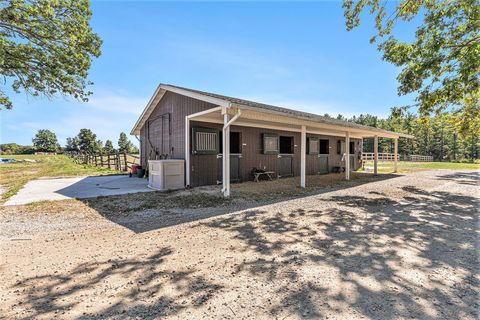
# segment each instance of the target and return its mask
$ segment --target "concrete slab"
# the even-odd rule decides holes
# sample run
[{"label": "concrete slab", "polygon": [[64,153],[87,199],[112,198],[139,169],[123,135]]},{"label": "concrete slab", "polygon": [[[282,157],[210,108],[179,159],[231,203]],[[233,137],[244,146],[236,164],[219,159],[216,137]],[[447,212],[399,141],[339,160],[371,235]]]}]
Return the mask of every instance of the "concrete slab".
[{"label": "concrete slab", "polygon": [[131,178],[125,175],[118,175],[116,176],[95,176],[64,178],[39,179],[28,182],[18,193],[10,198],[4,205],[21,205],[39,201],[52,200],[62,200],[75,198],[80,199],[86,198],[142,192],[150,192],[154,190],[147,188],[148,180],[134,177]]}]

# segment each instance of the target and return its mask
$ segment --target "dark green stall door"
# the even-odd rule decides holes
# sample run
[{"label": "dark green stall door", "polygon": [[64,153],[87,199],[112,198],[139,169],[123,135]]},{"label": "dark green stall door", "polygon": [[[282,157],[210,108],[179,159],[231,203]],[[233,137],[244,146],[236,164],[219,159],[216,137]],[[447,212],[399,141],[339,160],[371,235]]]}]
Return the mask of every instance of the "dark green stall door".
[{"label": "dark green stall door", "polygon": [[349,155],[350,163],[350,169],[351,171],[355,170],[355,156],[356,155],[353,154]]},{"label": "dark green stall door", "polygon": [[287,155],[280,155],[278,159],[278,167],[279,165],[278,172],[278,177],[288,177],[293,176],[293,156]]},{"label": "dark green stall door", "polygon": [[[239,182],[241,179],[240,164],[241,166],[241,155],[230,155],[230,182]],[[220,155],[218,159],[217,172],[217,183],[221,183],[223,179],[223,161],[221,156]]]},{"label": "dark green stall door", "polygon": [[319,164],[319,174],[325,174],[329,173],[328,164],[328,156],[321,156],[321,154],[318,158]]}]

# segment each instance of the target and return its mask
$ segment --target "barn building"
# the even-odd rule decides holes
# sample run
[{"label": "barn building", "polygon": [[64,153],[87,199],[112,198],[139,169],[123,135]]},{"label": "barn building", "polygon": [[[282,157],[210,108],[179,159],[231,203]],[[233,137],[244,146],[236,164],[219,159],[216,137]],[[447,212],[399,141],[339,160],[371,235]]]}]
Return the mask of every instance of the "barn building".
[{"label": "barn building", "polygon": [[[160,84],[130,133],[140,138],[140,151],[141,165],[146,168],[149,160],[170,159],[183,159],[185,163],[185,186],[195,186],[223,184],[223,192],[226,197],[230,194],[230,182],[239,182],[252,180],[254,176],[251,172],[264,171],[272,172],[276,178],[300,176],[300,186],[305,187],[305,175],[324,174],[334,171],[344,171],[346,180],[350,178],[350,171],[359,168],[362,149],[362,138],[375,137],[375,151],[378,155],[378,137],[394,138],[394,149],[397,156],[398,138],[406,135],[375,128],[356,124],[313,114],[236,98],[165,84]],[[378,161],[375,161],[374,169],[376,174]]]}]

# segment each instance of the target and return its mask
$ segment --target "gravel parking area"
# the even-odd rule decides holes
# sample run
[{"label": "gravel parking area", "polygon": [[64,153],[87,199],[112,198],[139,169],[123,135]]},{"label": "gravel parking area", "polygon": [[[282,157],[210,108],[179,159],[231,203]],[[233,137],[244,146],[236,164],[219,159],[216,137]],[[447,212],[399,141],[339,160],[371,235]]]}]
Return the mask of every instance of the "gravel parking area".
[{"label": "gravel parking area", "polygon": [[3,207],[0,212],[0,318],[11,319],[119,319],[138,318],[209,319],[393,319],[406,318],[429,319],[478,319],[480,291],[479,254],[479,172],[435,170],[366,181],[353,181],[338,188],[317,189],[288,200],[217,203],[213,199],[208,208],[195,208],[195,196],[189,195],[185,208],[168,208],[131,204],[130,210],[123,207],[117,212],[106,204],[116,202],[108,198],[85,201],[72,200],[38,205]]}]

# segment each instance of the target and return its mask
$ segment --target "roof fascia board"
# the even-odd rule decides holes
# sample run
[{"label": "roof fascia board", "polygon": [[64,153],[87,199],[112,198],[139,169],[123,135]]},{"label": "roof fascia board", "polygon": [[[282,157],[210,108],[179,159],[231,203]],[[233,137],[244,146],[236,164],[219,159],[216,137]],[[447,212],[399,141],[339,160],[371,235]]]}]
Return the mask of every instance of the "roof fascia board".
[{"label": "roof fascia board", "polygon": [[146,120],[154,110],[154,109],[156,105],[161,99],[165,93],[165,91],[162,92],[161,85],[159,85],[147,104],[141,115],[138,119],[130,133],[132,135],[136,135],[140,134],[140,126],[144,124]]},{"label": "roof fascia board", "polygon": [[161,85],[160,87],[165,90],[173,92],[182,95],[213,104],[219,106],[230,108],[231,104],[229,101],[217,98],[202,94],[183,89],[166,85]]},{"label": "roof fascia board", "polygon": [[344,124],[338,123],[328,123],[328,120],[321,122],[315,121],[309,118],[298,116],[285,114],[285,113],[273,110],[269,110],[261,108],[243,105],[241,104],[234,104],[233,106],[243,109],[249,110],[261,113],[273,114],[276,115],[292,119],[298,119],[298,125],[317,126],[339,130],[338,127],[344,128],[344,130],[349,132],[362,134],[364,137],[377,135],[382,137],[393,138],[403,137],[408,138],[413,138],[413,136],[406,135],[398,133],[376,128],[371,128],[367,126],[351,124],[351,125]]}]

